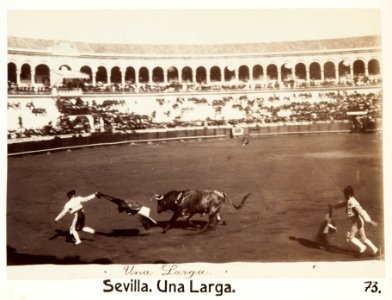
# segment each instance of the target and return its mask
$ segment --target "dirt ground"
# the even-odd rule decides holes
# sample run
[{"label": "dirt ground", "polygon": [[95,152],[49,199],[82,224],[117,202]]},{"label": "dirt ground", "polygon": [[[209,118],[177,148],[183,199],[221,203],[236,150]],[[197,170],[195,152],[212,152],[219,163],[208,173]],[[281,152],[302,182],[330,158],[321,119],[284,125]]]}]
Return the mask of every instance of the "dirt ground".
[{"label": "dirt ground", "polygon": [[[342,189],[348,184],[352,185],[361,204],[380,225],[376,228],[366,226],[368,237],[383,249],[382,137],[378,134],[331,134],[327,135],[281,136],[262,138],[254,138],[245,146],[230,140],[191,141],[115,146],[21,157],[9,157],[8,162],[7,230],[8,265],[31,264],[83,264],[87,263],[120,264],[208,262],[216,263],[239,262],[346,261],[381,258],[367,255],[358,257],[345,239],[349,224],[343,209],[335,213],[335,220],[339,231],[333,237],[334,249],[329,251],[317,248],[314,242],[315,235],[327,211],[327,205],[343,199]],[[81,195],[87,195],[98,191],[121,198],[136,200],[151,208],[151,216],[162,225],[172,216],[169,212],[158,215],[151,193],[164,193],[173,189],[190,189],[213,189],[225,192],[237,203],[247,193],[252,193],[242,210],[236,210],[227,202],[221,214],[227,225],[219,225],[216,229],[200,234],[198,228],[184,226],[183,220],[179,220],[174,228],[162,235],[160,227],[145,230],[136,217],[118,213],[115,205],[104,199],[97,199],[85,204],[86,224],[96,229],[97,233],[93,236],[81,232],[83,244],[77,246],[66,242],[66,234],[72,219],[69,214],[56,224],[54,220],[66,201],[66,192],[74,188]],[[194,216],[196,225],[206,221],[208,217]]]}]

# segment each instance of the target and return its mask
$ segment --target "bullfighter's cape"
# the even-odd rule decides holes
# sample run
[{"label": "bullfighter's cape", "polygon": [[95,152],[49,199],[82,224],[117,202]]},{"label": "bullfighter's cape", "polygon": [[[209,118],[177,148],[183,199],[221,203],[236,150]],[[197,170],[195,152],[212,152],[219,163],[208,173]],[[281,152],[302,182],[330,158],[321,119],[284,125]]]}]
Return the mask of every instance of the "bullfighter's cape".
[{"label": "bullfighter's cape", "polygon": [[140,202],[133,200],[125,200],[118,198],[102,193],[98,192],[97,195],[98,198],[104,198],[114,203],[118,206],[118,210],[121,214],[121,212],[125,212],[129,215],[133,215],[137,214],[144,228],[147,229],[154,226],[156,226],[159,224],[155,220],[150,217],[150,208],[143,206]]}]

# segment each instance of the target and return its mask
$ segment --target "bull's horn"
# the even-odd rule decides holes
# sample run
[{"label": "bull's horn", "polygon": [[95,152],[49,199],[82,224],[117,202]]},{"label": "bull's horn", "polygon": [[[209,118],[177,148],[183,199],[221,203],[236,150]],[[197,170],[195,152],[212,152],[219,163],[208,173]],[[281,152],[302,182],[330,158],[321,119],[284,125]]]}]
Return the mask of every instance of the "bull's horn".
[{"label": "bull's horn", "polygon": [[156,193],[153,194],[155,199],[159,201],[160,200],[162,200],[164,196],[160,194],[154,194]]}]

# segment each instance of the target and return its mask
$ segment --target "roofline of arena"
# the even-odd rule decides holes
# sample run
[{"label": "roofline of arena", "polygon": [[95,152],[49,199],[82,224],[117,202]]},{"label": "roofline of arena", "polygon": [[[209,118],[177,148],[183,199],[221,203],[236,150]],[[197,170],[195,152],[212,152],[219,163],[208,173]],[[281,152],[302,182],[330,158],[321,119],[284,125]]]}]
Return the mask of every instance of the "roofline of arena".
[{"label": "roofline of arena", "polygon": [[152,59],[160,59],[164,58],[169,59],[204,58],[224,58],[228,57],[232,58],[237,57],[271,57],[294,56],[307,55],[313,55],[337,53],[348,53],[377,52],[381,51],[381,47],[375,47],[371,48],[360,48],[344,49],[322,50],[288,52],[250,53],[244,53],[240,54],[236,53],[230,54],[195,54],[191,55],[181,54],[177,55],[139,54],[131,55],[133,54],[114,54],[116,53],[101,54],[79,53],[78,55],[66,54],[54,54],[50,51],[44,50],[31,50],[19,48],[9,48],[7,53],[12,54],[28,55],[39,56],[43,55],[48,56],[74,57],[85,58],[128,58],[137,59],[141,58],[145,59],[147,58]]},{"label": "roofline of arena", "polygon": [[[135,54],[129,53],[98,53],[80,52],[78,51],[66,53],[56,53],[56,51],[45,49],[46,50],[36,49],[19,48],[13,47],[8,47],[8,54],[33,55],[62,56],[85,58],[127,58],[160,59],[164,58],[168,59],[173,58],[199,58],[250,57],[269,57],[288,56],[309,55],[339,53],[346,53],[377,52],[381,51],[381,45],[377,45],[351,48],[335,48],[327,49],[305,50],[299,50],[276,52],[257,52],[227,53],[190,54],[182,53],[172,54],[146,53],[148,54],[140,53]],[[292,41],[293,43],[302,42],[330,41],[340,39],[325,39],[321,40]],[[78,43],[74,41],[44,40],[56,43]],[[109,43],[88,43],[86,44],[103,45],[119,45],[121,44]],[[376,39],[380,39],[380,36],[364,36],[362,37],[357,37],[358,39],[371,37]],[[134,46],[148,46],[152,47],[155,45],[139,44],[134,44]],[[230,47],[243,44],[226,44]],[[251,45],[258,45],[267,44],[269,43],[254,43]],[[271,42],[274,43],[285,43],[289,45],[290,41],[283,42]],[[210,47],[219,46],[217,45],[212,45],[206,44],[206,46]],[[165,44],[157,44],[157,46],[165,46]],[[13,37],[11,38],[24,39],[26,38]],[[122,44],[125,46],[129,46],[133,44]],[[201,46],[204,44],[198,44],[194,46]],[[187,47],[192,45],[183,45]],[[176,44],[177,47],[182,45]],[[249,45],[249,43],[243,43]],[[174,44],[170,46],[175,46]]]}]

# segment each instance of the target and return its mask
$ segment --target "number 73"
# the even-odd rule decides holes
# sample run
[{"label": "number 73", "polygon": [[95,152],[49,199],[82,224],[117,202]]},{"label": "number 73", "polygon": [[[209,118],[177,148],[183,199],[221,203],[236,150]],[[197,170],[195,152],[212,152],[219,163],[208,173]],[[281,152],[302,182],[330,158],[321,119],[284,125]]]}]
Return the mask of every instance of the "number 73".
[{"label": "number 73", "polygon": [[367,281],[363,283],[367,286],[365,286],[365,292],[368,292],[369,291],[373,293],[379,292],[379,293],[382,291],[379,291],[378,286],[378,282],[376,281],[372,282],[374,281]]}]

